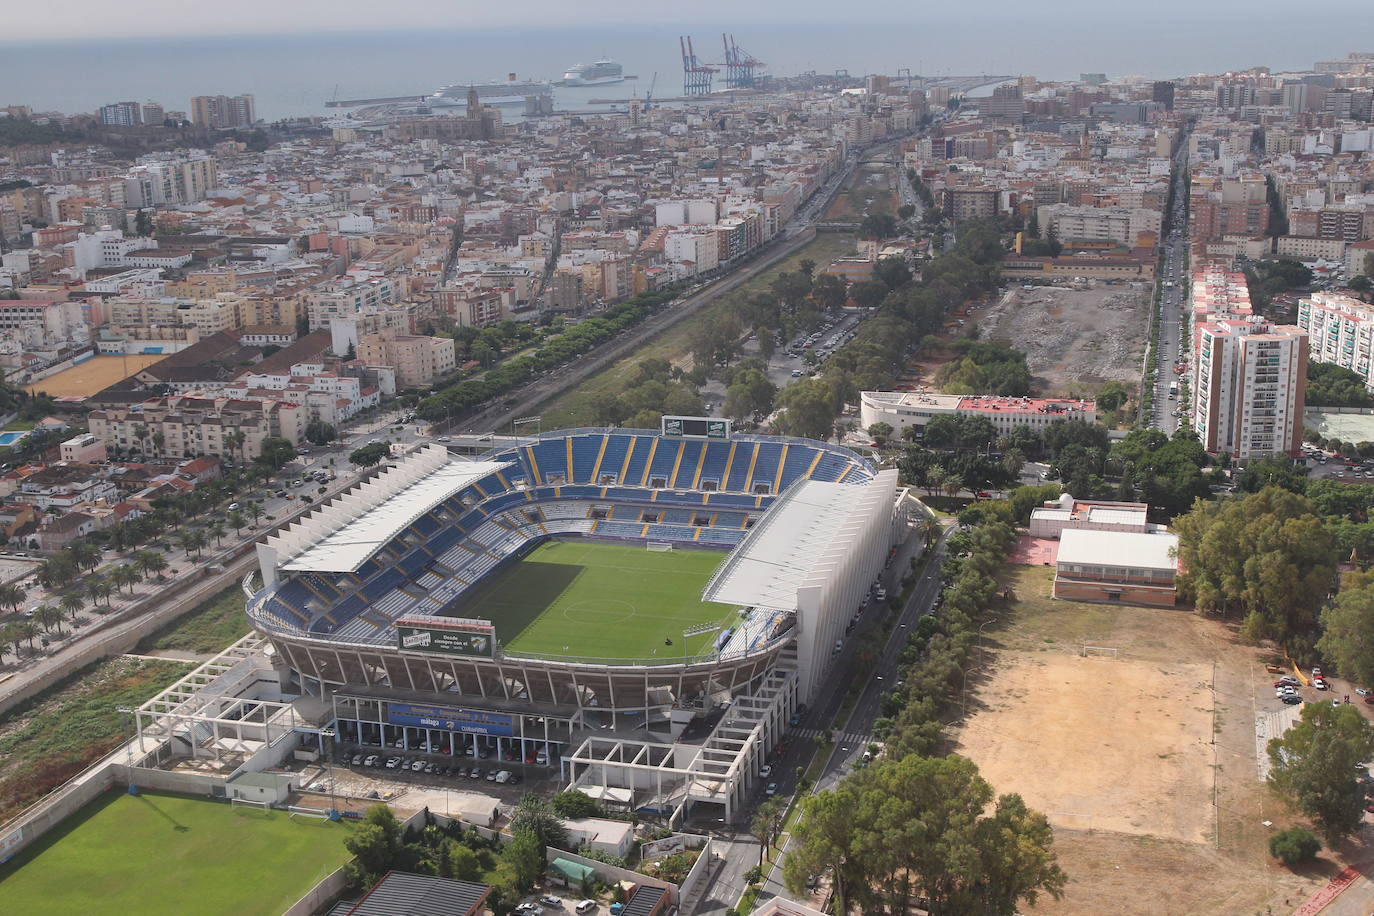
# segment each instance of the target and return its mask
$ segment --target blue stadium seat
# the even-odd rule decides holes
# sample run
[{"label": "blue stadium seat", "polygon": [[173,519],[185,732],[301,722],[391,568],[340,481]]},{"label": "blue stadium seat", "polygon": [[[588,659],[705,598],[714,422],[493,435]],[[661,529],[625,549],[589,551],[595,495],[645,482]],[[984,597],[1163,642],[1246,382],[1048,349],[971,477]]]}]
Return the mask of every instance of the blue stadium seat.
[{"label": "blue stadium seat", "polygon": [[709,481],[715,481],[718,489],[725,489],[724,481],[730,450],[730,444],[725,442],[710,442],[707,446],[704,460],[701,467],[700,484]]},{"label": "blue stadium seat", "polygon": [[625,485],[632,486],[640,486],[654,437],[642,435],[633,437],[633,449],[628,466],[620,482]]},{"label": "blue stadium seat", "polygon": [[705,443],[701,441],[686,441],[683,446],[682,457],[675,476],[670,483],[675,488],[690,488],[695,485],[696,473],[702,461],[705,448]]},{"label": "blue stadium seat", "polygon": [[592,473],[603,445],[607,442],[605,434],[572,436],[573,466],[570,481],[581,483],[592,483]]},{"label": "blue stadium seat", "polygon": [[776,442],[763,442],[760,446],[752,477],[749,484],[750,491],[754,489],[761,484],[767,484],[769,492],[773,492],[773,485],[777,477],[779,463],[782,456],[783,444]]},{"label": "blue stadium seat", "polygon": [[798,479],[804,476],[816,456],[817,450],[813,448],[802,446],[794,443],[788,449],[782,472],[782,477],[778,492],[783,491]]},{"label": "blue stadium seat", "polygon": [[652,486],[653,479],[658,478],[668,479],[671,475],[682,440],[662,439],[659,443],[649,470],[647,485]]},{"label": "blue stadium seat", "polygon": [[725,490],[740,491],[745,489],[745,484],[754,450],[754,443],[746,441],[738,441],[736,445],[735,454],[729,465],[726,478],[722,483],[720,489]]},{"label": "blue stadium seat", "polygon": [[532,447],[541,480],[546,484],[552,483],[560,478],[564,481],[570,480],[567,458],[567,446],[564,439],[542,440]]},{"label": "blue stadium seat", "polygon": [[[613,476],[619,483],[619,475],[632,437],[612,434],[608,437],[607,446],[601,460],[600,466],[597,472],[597,477]],[[600,479],[588,481],[593,484],[600,484]]]}]

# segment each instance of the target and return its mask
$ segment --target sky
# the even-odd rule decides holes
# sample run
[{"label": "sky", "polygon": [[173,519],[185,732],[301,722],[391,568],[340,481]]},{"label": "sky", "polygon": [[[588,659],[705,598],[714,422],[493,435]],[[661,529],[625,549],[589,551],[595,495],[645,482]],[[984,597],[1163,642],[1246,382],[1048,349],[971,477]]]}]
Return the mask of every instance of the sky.
[{"label": "sky", "polygon": [[[638,26],[680,24],[683,5],[632,0],[521,0],[510,5],[483,0],[312,0],[234,0],[230,2],[195,0],[9,0],[9,11],[0,30],[0,42],[63,39],[381,31],[434,27],[494,28],[603,25]],[[1084,17],[1102,22],[1108,39],[1125,37],[1114,28],[1142,18],[1176,17],[1181,30],[1202,10],[1212,19],[1227,15],[1288,19],[1296,5],[1290,0],[1152,0],[1147,4],[1110,0],[968,0],[953,5],[944,0],[868,0],[861,6],[863,23],[887,21],[904,24],[963,18],[975,27],[1003,17]],[[841,18],[854,7],[831,0],[695,0],[691,5],[695,22],[729,23],[733,26],[828,22]],[[1300,5],[1309,23],[1317,13],[1328,12],[1350,27],[1352,16],[1365,22],[1370,19],[1370,0],[1306,0]]]}]

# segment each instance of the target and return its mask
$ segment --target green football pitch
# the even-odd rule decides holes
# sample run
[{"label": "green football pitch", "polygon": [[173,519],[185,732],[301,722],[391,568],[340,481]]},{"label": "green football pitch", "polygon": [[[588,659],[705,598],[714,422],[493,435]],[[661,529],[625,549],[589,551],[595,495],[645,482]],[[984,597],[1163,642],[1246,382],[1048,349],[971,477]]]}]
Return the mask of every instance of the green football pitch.
[{"label": "green football pitch", "polygon": [[343,844],[349,825],[312,818],[290,818],[286,812],[231,806],[226,802],[164,794],[131,795],[113,788],[0,869],[0,911],[9,913],[82,914],[104,913],[149,916],[279,914],[349,858]]},{"label": "green football pitch", "polygon": [[701,591],[726,554],[702,550],[651,551],[642,546],[621,545],[578,539],[548,542],[500,572],[453,611],[454,615],[493,621],[498,638],[510,653],[574,658],[639,659],[669,663],[707,651],[719,634],[713,631],[683,640],[683,630],[695,625],[720,623],[724,628],[737,617],[733,606],[701,602]]}]

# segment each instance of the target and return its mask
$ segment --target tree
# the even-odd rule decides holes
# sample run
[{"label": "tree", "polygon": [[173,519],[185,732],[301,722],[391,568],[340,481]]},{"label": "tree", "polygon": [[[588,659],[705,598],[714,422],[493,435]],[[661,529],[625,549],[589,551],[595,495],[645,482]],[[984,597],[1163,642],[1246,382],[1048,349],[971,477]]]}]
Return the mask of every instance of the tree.
[{"label": "tree", "polygon": [[289,440],[279,437],[267,437],[262,440],[260,453],[255,460],[259,463],[271,468],[275,471],[281,468],[296,457],[296,451]]},{"label": "tree", "polygon": [[1374,752],[1374,728],[1353,705],[1334,706],[1326,702],[1304,704],[1299,720],[1280,737],[1271,739],[1267,748],[1271,766],[1268,780],[1274,787],[1291,796],[1302,811],[1314,821],[1331,844],[1359,830],[1363,819],[1364,789],[1358,778],[1357,765],[1366,762]]},{"label": "tree", "polygon": [[1112,381],[1103,387],[1096,396],[1096,404],[1099,409],[1109,412],[1116,412],[1125,404],[1129,397],[1129,393],[1119,381]]},{"label": "tree", "polygon": [[59,603],[62,611],[67,613],[75,624],[77,616],[84,606],[84,602],[80,596],[74,593],[68,593],[62,596]]},{"label": "tree", "polygon": [[12,612],[16,612],[27,596],[26,591],[16,583],[8,583],[0,586],[0,606],[9,607]]},{"label": "tree", "polygon": [[879,445],[884,445],[891,436],[893,432],[893,427],[889,424],[880,421],[870,425],[867,431],[870,437]]},{"label": "tree", "polygon": [[462,843],[452,840],[446,847],[446,865],[447,877],[457,880],[474,882],[480,880],[482,876],[482,869],[480,860],[474,851]]},{"label": "tree", "polygon": [[60,634],[60,626],[63,618],[62,611],[58,608],[46,604],[34,609],[33,620],[43,628],[44,632],[48,632],[56,625]]},{"label": "tree", "polygon": [[1244,635],[1253,640],[1271,638],[1283,644],[1295,639],[1308,639],[1317,627],[1318,612],[1335,581],[1335,559],[1332,538],[1305,498],[1273,486],[1245,497],[1217,503],[1200,503],[1190,512],[1175,519],[1174,526],[1179,538],[1179,591],[1201,611],[1226,615],[1236,611],[1245,611]]},{"label": "tree", "polygon": [[361,468],[370,467],[391,456],[391,447],[389,442],[377,442],[356,449],[349,456],[350,463]]},{"label": "tree", "polygon": [[1353,682],[1366,684],[1374,683],[1374,615],[1374,585],[1367,584],[1362,587],[1341,590],[1334,601],[1321,612],[1323,634],[1317,643],[1318,650],[1330,661],[1341,676]]},{"label": "tree", "polygon": [[27,641],[29,646],[29,651],[31,655],[35,652],[34,641],[39,635],[39,627],[34,622],[27,620],[22,620],[14,623],[14,631],[17,637],[16,645],[21,641]]},{"label": "tree", "polygon": [[785,388],[778,397],[778,401],[783,410],[777,421],[778,428],[785,434],[823,440],[828,439],[832,428],[832,422],[838,410],[833,389],[823,379],[803,379]]},{"label": "tree", "polygon": [[1269,849],[1271,855],[1279,859],[1287,866],[1291,866],[1307,862],[1316,856],[1323,846],[1321,840],[1311,832],[1303,828],[1293,827],[1270,836]]},{"label": "tree", "polygon": [[838,310],[843,306],[848,296],[847,285],[842,279],[830,274],[821,274],[814,282],[812,294],[818,305],[825,311],[829,312]]},{"label": "tree", "polygon": [[874,265],[874,278],[881,282],[890,290],[894,290],[906,285],[912,278],[911,272],[905,261],[899,257],[885,257],[877,260]]},{"label": "tree", "polygon": [[886,284],[878,280],[866,280],[854,283],[850,288],[849,295],[859,306],[868,309],[877,308],[888,294],[889,290]]},{"label": "tree", "polygon": [[897,233],[897,221],[891,214],[883,213],[875,213],[864,217],[859,226],[859,235],[863,238],[875,238],[880,239],[894,237]]},{"label": "tree", "polygon": [[544,844],[540,843],[540,838],[529,826],[513,830],[512,838],[503,851],[502,858],[511,869],[515,887],[522,892],[527,892],[534,887],[545,868]]},{"label": "tree", "polygon": [[528,831],[534,836],[541,847],[566,848],[568,841],[567,831],[548,798],[534,793],[526,793],[519,801],[511,815],[510,829],[513,835],[523,831]]},{"label": "tree", "polygon": [[235,529],[236,536],[239,534],[246,521],[242,510],[233,510],[227,513],[226,520],[227,524]]},{"label": "tree", "polygon": [[306,439],[313,444],[321,446],[325,445],[337,438],[337,431],[333,425],[323,421],[313,421],[306,426],[305,433]]},{"label": "tree", "polygon": [[356,858],[349,866],[349,883],[358,888],[370,887],[394,866],[400,848],[401,826],[389,808],[384,805],[374,805],[368,812],[363,821],[344,840],[345,849]]},{"label": "tree", "polygon": [[1020,900],[1033,903],[1044,892],[1058,899],[1067,880],[1052,851],[1053,834],[1044,816],[1027,808],[1017,794],[997,797],[970,760],[955,756],[931,758],[911,754],[896,758],[884,757],[838,784],[803,801],[801,818],[784,865],[785,882],[795,892],[800,892],[809,876],[832,869],[841,899],[836,912],[905,912],[913,889],[928,898],[930,916],[971,913],[1012,916]]},{"label": "tree", "polygon": [[113,584],[118,587],[129,587],[131,595],[133,587],[141,578],[137,569],[127,564],[124,564],[117,567],[110,572],[110,579]]},{"label": "tree", "polygon": [[781,796],[770,797],[759,805],[749,827],[751,835],[760,841],[760,868],[764,864],[767,850],[778,838],[787,813],[787,803]]},{"label": "tree", "polygon": [[134,565],[144,573],[145,578],[159,574],[168,567],[168,563],[163,555],[155,551],[139,551],[134,558]]},{"label": "tree", "polygon": [[571,819],[594,817],[601,816],[602,810],[596,801],[581,791],[571,790],[557,793],[550,800],[551,807],[560,817]]}]

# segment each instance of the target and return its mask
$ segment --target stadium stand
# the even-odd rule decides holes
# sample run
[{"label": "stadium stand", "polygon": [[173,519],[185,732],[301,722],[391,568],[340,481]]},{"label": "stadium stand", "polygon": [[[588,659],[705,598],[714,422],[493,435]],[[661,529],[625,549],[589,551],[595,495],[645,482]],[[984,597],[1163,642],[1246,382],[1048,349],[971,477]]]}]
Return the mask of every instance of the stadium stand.
[{"label": "stadium stand", "polygon": [[[672,439],[647,431],[576,431],[548,435],[482,456],[485,461],[505,463],[502,470],[489,473],[439,501],[350,572],[305,572],[282,579],[257,597],[255,613],[287,629],[349,641],[376,643],[390,640],[390,624],[415,610],[435,614],[452,606],[472,586],[533,543],[549,537],[587,536],[727,549],[741,543],[751,525],[789,486],[801,479],[863,482],[875,471],[850,452],[811,441],[739,436],[727,442]],[[768,626],[749,621],[730,636],[731,644],[757,638]]]}]

